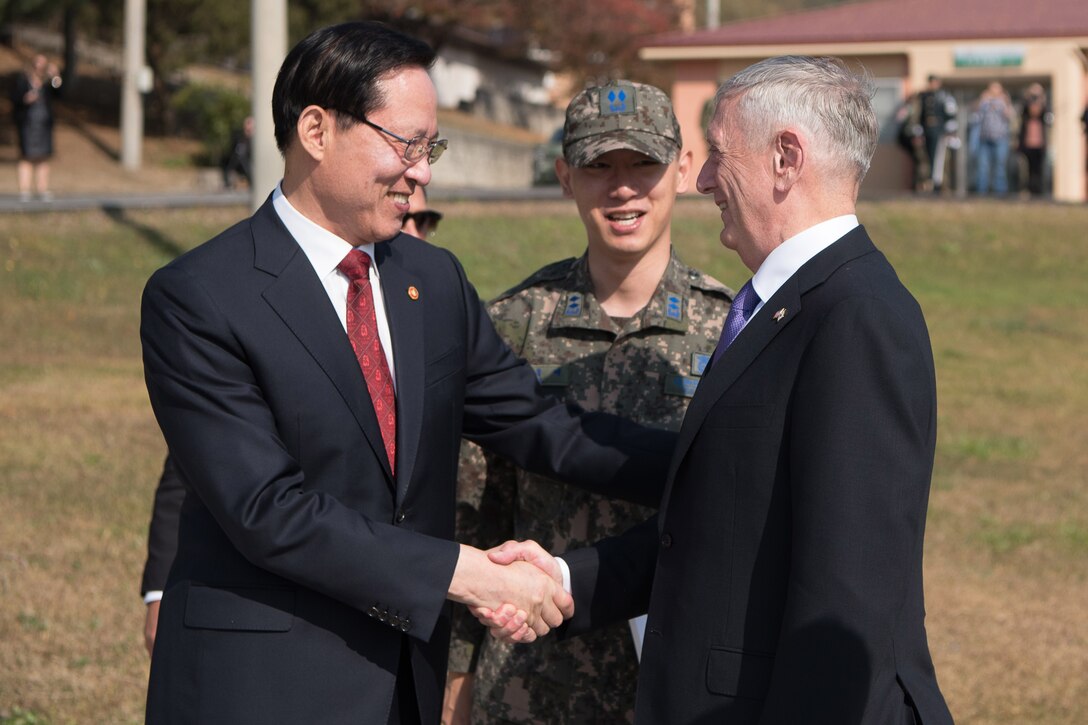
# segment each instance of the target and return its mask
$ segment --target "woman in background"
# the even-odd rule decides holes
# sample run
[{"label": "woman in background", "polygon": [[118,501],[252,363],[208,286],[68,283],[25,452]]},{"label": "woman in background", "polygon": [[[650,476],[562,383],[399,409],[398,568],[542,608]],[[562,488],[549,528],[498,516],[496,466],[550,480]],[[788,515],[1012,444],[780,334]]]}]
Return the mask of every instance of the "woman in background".
[{"label": "woman in background", "polygon": [[55,64],[48,61],[44,55],[37,54],[31,64],[16,80],[13,101],[14,115],[19,139],[20,157],[17,166],[18,186],[21,200],[28,202],[31,198],[32,180],[39,198],[47,201],[53,199],[49,187],[49,160],[53,154],[53,121],[52,98],[63,83]]}]

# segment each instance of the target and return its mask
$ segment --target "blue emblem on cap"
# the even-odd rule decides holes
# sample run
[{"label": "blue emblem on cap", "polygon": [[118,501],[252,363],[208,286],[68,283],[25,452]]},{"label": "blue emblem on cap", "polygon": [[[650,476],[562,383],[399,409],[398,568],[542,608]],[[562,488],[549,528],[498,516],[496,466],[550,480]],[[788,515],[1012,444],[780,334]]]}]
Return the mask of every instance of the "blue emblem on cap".
[{"label": "blue emblem on cap", "polygon": [[678,321],[682,319],[682,303],[681,298],[675,295],[669,295],[667,298],[666,317]]},{"label": "blue emblem on cap", "polygon": [[626,109],[626,93],[622,90],[617,91],[610,91],[608,95],[609,101],[609,111],[616,113],[623,113]]},{"label": "blue emblem on cap", "polygon": [[568,298],[566,308],[565,306],[564,315],[570,317],[576,317],[581,315],[582,303],[582,297],[578,294],[571,294]]},{"label": "blue emblem on cap", "polygon": [[600,116],[605,116],[619,114],[634,114],[637,109],[635,88],[628,84],[616,84],[601,89],[600,96],[600,106],[599,110]]}]

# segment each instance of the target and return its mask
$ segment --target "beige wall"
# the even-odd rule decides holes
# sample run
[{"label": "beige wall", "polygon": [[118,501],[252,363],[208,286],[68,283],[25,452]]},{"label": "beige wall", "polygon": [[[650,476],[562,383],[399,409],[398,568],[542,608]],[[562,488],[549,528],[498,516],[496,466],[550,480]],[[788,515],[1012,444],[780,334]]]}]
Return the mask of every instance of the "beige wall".
[{"label": "beige wall", "polygon": [[[706,160],[708,152],[701,120],[703,108],[708,99],[712,98],[721,82],[760,58],[747,58],[728,60],[700,60],[684,61],[673,64],[674,80],[671,91],[674,111],[680,124],[685,148],[692,151],[694,159],[693,167],[696,175]],[[689,187],[688,194],[698,193],[693,182]]]}]

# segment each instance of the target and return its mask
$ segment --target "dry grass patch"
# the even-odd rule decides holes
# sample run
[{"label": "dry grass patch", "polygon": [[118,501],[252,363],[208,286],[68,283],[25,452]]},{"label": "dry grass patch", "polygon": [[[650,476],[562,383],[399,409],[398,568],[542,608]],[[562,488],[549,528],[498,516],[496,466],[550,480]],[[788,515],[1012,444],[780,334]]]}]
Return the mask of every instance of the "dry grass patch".
[{"label": "dry grass patch", "polygon": [[[1035,204],[952,203],[909,201],[863,203],[859,215],[927,312],[937,365],[940,408],[938,447],[926,550],[928,628],[938,675],[958,723],[1088,723],[1088,622],[1082,612],[1088,591],[1088,391],[1083,370],[1088,353],[1088,306],[1083,295],[1088,207]],[[137,336],[139,292],[151,270],[245,215],[242,209],[7,216],[0,238],[0,469],[4,508],[0,553],[0,721],[18,709],[57,722],[140,722],[148,662],[141,640],[143,606],[137,595],[151,497],[164,450],[143,389]],[[485,298],[499,293],[548,261],[582,252],[585,236],[572,202],[485,204],[435,201],[446,217],[434,241],[454,249]],[[678,203],[672,237],[683,258],[737,289],[750,275],[718,242],[719,213],[706,199],[685,199]]]}]

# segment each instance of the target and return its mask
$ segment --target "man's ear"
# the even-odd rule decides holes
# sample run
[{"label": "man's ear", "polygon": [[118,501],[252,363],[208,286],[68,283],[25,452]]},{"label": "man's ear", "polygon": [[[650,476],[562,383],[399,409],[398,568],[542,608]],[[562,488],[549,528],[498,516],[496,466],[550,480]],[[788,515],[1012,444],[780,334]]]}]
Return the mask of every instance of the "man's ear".
[{"label": "man's ear", "polygon": [[684,150],[680,152],[678,159],[678,172],[676,190],[676,194],[682,194],[688,191],[691,178],[691,174],[693,163],[693,153],[689,150]]},{"label": "man's ear", "polygon": [[563,192],[565,198],[573,198],[573,193],[571,185],[571,172],[570,167],[563,156],[556,157],[555,166],[556,175]]},{"label": "man's ear", "polygon": [[321,161],[326,153],[330,140],[330,133],[336,121],[335,116],[321,106],[311,105],[303,109],[296,125],[296,133],[300,148],[315,161]]},{"label": "man's ear", "polygon": [[775,187],[777,191],[788,191],[798,179],[803,169],[806,158],[807,139],[796,130],[788,128],[778,133],[775,138],[773,147],[774,155],[774,165]]}]

